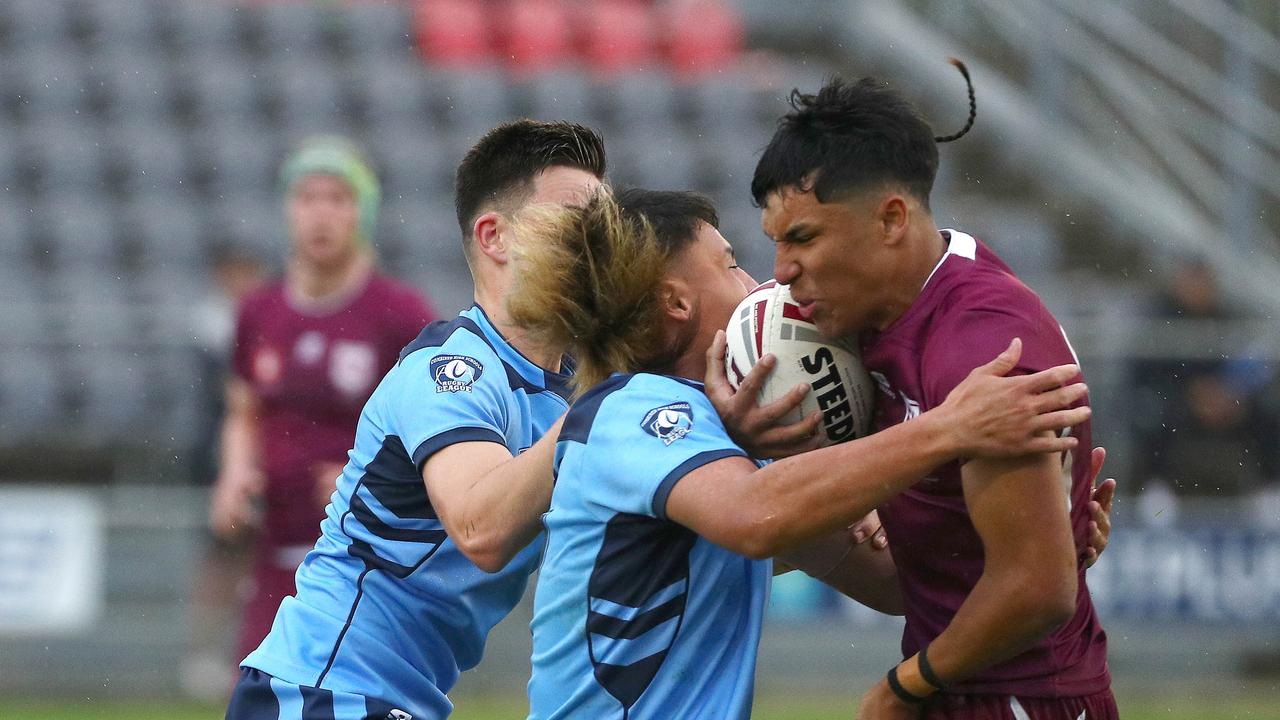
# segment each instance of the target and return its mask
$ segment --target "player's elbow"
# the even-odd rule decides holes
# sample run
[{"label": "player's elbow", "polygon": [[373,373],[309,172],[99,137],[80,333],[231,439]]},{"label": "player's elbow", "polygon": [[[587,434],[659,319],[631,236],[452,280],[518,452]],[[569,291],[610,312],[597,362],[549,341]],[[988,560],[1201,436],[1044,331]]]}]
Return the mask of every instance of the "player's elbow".
[{"label": "player's elbow", "polygon": [[459,551],[478,568],[487,573],[496,573],[504,569],[514,555],[499,538],[491,536],[482,536],[471,534],[458,538],[452,538]]},{"label": "player's elbow", "polygon": [[769,559],[781,553],[787,546],[785,537],[786,527],[777,514],[758,512],[743,513],[743,521],[736,526],[733,533],[735,546],[730,549],[753,560]]},{"label": "player's elbow", "polygon": [[1048,634],[1068,621],[1076,612],[1078,582],[1074,573],[1059,572],[1057,573],[1030,573],[1022,579],[1020,596],[1027,620],[1042,634]]}]

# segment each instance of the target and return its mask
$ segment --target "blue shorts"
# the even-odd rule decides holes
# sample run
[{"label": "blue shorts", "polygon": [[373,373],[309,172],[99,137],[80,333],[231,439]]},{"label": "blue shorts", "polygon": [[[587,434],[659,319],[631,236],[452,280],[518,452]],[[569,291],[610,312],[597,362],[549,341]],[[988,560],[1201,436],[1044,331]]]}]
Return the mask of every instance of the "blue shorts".
[{"label": "blue shorts", "polygon": [[287,683],[253,668],[242,667],[240,678],[235,687],[225,716],[226,720],[412,720],[412,715],[383,701],[355,694]]}]

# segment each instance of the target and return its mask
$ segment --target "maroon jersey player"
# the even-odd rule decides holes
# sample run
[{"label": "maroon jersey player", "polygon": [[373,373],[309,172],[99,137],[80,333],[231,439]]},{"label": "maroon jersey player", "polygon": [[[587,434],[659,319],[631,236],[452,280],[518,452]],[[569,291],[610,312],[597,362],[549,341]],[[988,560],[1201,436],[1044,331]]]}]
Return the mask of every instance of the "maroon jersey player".
[{"label": "maroon jersey player", "polygon": [[247,602],[238,642],[241,658],[265,637],[281,599],[294,593],[293,578],[296,568],[319,534],[323,510],[351,445],[359,413],[378,381],[395,362],[399,351],[435,316],[421,294],[379,273],[369,244],[378,204],[378,181],[355,149],[337,138],[320,138],[308,142],[282,167],[291,249],[284,277],[246,298],[239,312],[222,439],[220,471],[210,515],[215,531],[226,538],[247,529],[255,531],[253,590]]},{"label": "maroon jersey player", "polygon": [[[751,191],[763,211],[763,227],[776,245],[775,275],[827,337],[861,337],[867,365],[880,385],[878,428],[904,422],[937,405],[971,371],[1017,339],[1021,341],[1021,373],[1074,361],[1059,323],[992,252],[965,233],[938,230],[929,211],[929,195],[938,164],[937,141],[928,125],[908,103],[886,86],[869,78],[848,84],[836,78],[814,95],[797,94],[757,167]],[[978,458],[942,466],[881,508],[905,600],[904,660],[863,697],[859,718],[1104,719],[1117,717],[1106,662],[1106,639],[1088,597],[1084,559],[1074,549],[1089,531],[1091,469],[1088,422],[1071,429],[1081,442],[1066,457],[1041,454],[998,460]]]}]

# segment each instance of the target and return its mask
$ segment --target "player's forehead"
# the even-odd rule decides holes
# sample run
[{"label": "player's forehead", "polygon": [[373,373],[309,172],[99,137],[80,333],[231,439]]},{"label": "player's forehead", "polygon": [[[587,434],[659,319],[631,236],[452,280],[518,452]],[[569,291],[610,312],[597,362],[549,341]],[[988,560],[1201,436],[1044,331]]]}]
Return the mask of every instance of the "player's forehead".
[{"label": "player's forehead", "polygon": [[783,187],[769,194],[763,207],[761,219],[763,232],[775,241],[782,240],[788,232],[805,225],[819,222],[825,214],[824,204],[820,203],[812,190],[804,190],[794,185]]},{"label": "player's forehead", "polygon": [[334,174],[319,172],[315,172],[303,176],[293,183],[290,191],[292,195],[311,195],[315,194],[338,195],[354,195],[354,192],[346,180]]},{"label": "player's forehead", "polygon": [[563,166],[552,166],[534,177],[533,192],[529,199],[529,203],[550,203],[562,205],[583,205],[601,186],[601,180],[588,171],[578,168]]}]

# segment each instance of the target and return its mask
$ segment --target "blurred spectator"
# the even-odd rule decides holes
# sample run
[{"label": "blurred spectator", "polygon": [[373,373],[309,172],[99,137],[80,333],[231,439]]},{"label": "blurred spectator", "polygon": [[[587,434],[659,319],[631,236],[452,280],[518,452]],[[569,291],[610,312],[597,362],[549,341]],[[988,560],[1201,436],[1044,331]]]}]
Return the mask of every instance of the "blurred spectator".
[{"label": "blurred spectator", "polygon": [[254,541],[253,583],[246,602],[238,642],[240,657],[252,650],[268,632],[281,598],[294,593],[294,571],[317,537],[324,509],[346,457],[362,406],[383,374],[395,363],[399,352],[435,316],[421,294],[379,273],[371,245],[380,195],[378,181],[360,153],[342,138],[312,138],[282,166],[281,176],[290,244],[284,277],[249,295],[242,304],[236,327],[232,374],[226,385],[227,411],[221,434],[220,469],[212,497],[211,524],[220,537],[231,539],[249,534]]},{"label": "blurred spectator", "polygon": [[[1144,360],[1135,367],[1138,397],[1134,419],[1138,426],[1138,471],[1148,491],[1164,498],[1171,491],[1175,496],[1226,497],[1261,491],[1273,483],[1280,468],[1275,441],[1277,422],[1262,390],[1269,377],[1243,361],[1218,358]],[[1157,307],[1157,317],[1170,322],[1201,322],[1200,332],[1213,332],[1216,324],[1233,319],[1223,303],[1216,280],[1209,266],[1194,260],[1178,267]]]}]

